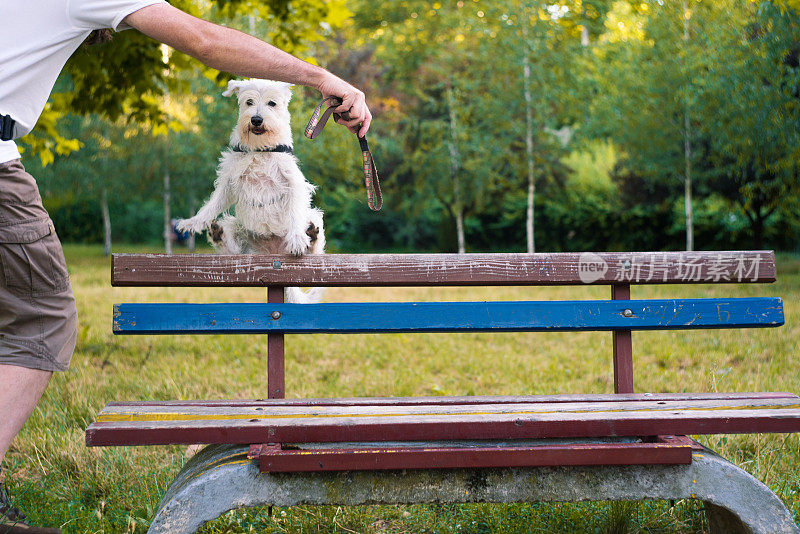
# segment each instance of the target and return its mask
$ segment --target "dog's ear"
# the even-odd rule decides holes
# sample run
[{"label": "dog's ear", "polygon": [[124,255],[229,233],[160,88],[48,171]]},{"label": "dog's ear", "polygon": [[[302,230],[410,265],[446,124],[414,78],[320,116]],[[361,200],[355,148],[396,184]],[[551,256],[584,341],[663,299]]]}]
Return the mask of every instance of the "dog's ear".
[{"label": "dog's ear", "polygon": [[228,83],[227,88],[222,94],[223,96],[228,97],[234,94],[239,92],[239,91],[247,82],[239,80],[230,80]]}]

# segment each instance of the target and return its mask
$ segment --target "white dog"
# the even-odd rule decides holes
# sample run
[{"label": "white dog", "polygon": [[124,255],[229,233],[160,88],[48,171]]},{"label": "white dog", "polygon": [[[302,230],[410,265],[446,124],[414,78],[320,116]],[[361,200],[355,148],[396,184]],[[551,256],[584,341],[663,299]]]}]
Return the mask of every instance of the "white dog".
[{"label": "white dog", "polygon": [[[253,79],[242,81],[230,81],[223,96],[238,95],[239,119],[230,136],[230,148],[222,152],[213,193],[207,203],[190,219],[179,221],[177,230],[197,233],[209,229],[209,239],[219,253],[227,254],[276,253],[284,252],[295,255],[310,253],[324,253],[325,239],[321,210],[311,207],[311,199],[316,187],[306,181],[292,152],[292,139],[288,106],[291,95],[291,85],[281,82]],[[322,287],[303,292],[297,288],[286,288],[286,301],[291,302],[317,302],[321,299]],[[224,215],[220,220],[214,220],[233,204],[236,215]]]}]

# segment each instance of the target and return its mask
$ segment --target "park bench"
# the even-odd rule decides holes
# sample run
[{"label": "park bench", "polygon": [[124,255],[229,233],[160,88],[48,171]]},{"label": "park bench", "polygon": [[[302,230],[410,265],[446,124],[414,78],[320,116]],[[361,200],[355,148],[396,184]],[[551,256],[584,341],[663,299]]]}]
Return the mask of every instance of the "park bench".
[{"label": "park bench", "polygon": [[[702,499],[712,532],[798,533],[797,525],[781,501],[763,483],[686,436],[695,435],[800,431],[800,401],[791,393],[634,393],[631,331],[638,330],[775,327],[785,322],[780,298],[631,299],[632,284],[765,283],[776,281],[774,255],[770,251],[730,252],[383,255],[257,256],[116,254],[112,261],[113,286],[267,286],[266,303],[216,304],[131,303],[114,305],[115,334],[267,334],[268,393],[265,399],[110,402],[85,432],[88,446],[183,444],[210,444],[188,461],[164,496],[149,532],[189,533],[230,509],[254,505],[435,503],[669,499]],[[378,398],[286,399],[284,385],[284,335],[322,333],[512,331],[611,331],[614,394]],[[471,302],[283,304],[284,286],[471,286],[610,285],[611,300],[520,302]]]}]

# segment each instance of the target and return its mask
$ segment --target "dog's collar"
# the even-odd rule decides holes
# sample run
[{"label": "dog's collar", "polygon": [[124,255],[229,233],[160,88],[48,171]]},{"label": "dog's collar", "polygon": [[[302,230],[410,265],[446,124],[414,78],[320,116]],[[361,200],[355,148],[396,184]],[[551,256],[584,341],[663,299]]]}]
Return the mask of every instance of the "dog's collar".
[{"label": "dog's collar", "polygon": [[250,152],[279,152],[284,153],[293,154],[293,150],[290,146],[282,144],[273,147],[253,149],[248,148],[238,144],[230,146],[232,151],[245,153]]}]

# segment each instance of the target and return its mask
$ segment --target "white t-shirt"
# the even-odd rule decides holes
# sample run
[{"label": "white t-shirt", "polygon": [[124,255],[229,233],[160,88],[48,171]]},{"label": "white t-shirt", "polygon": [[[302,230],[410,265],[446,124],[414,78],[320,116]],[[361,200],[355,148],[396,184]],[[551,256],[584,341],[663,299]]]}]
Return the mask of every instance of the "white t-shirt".
[{"label": "white t-shirt", "polygon": [[[13,138],[18,138],[31,131],[45,106],[56,80],[67,60],[93,30],[109,28],[118,31],[130,28],[122,22],[126,16],[142,8],[166,0],[0,0],[0,115],[10,115],[16,122]],[[0,141],[0,163],[19,158],[19,153],[13,141]]]}]

